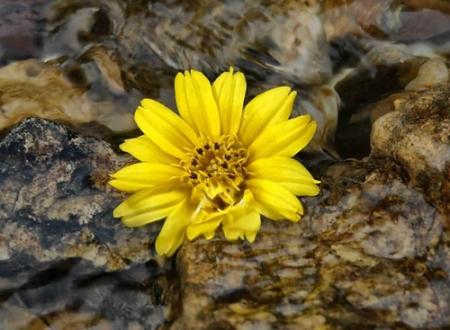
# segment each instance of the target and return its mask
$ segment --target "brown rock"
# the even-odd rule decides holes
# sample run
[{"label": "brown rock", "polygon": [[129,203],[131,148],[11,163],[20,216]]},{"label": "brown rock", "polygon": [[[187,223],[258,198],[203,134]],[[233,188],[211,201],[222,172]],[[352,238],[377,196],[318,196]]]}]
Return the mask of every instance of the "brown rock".
[{"label": "brown rock", "polygon": [[265,221],[254,244],[226,242],[221,236],[211,241],[199,240],[184,245],[176,258],[180,279],[179,309],[172,316],[172,329],[218,328],[225,329],[270,329],[275,328],[298,329],[303,327],[314,329],[356,328],[360,329],[387,328],[444,328],[450,326],[450,238],[449,199],[450,116],[449,107],[450,97],[448,85],[440,85],[426,91],[411,93],[409,98],[397,103],[394,111],[382,116],[375,122],[372,135],[372,155],[362,161],[345,161],[329,167],[321,178],[322,190],[320,197],[303,199],[307,211],[300,224]]},{"label": "brown rock", "polygon": [[[37,60],[27,60],[13,63],[0,69],[0,104],[1,108],[0,115],[0,130],[9,127],[27,117],[38,117],[75,124],[89,123],[94,121],[105,126],[114,131],[129,131],[136,128],[131,113],[120,106],[107,101],[95,101],[90,98],[84,87],[77,86],[68,77],[66,73],[55,65],[41,62]],[[92,54],[97,57],[105,73],[117,76],[116,68],[105,59],[104,54],[97,51]]]},{"label": "brown rock", "polygon": [[416,94],[415,96],[397,103],[397,110],[380,118],[374,123],[371,138],[371,142],[374,155],[391,158],[395,160],[404,167],[413,184],[425,190],[426,196],[440,207],[443,212],[450,213],[450,113],[449,109],[450,91],[450,85],[443,84]]},{"label": "brown rock", "polygon": [[300,224],[265,221],[257,240],[252,244],[226,242],[222,237],[210,242],[200,240],[184,245],[177,258],[181,281],[181,314],[176,314],[172,329],[222,328],[227,329],[266,329],[276,328],[297,329],[303,326],[312,329],[395,327],[400,326],[415,328],[449,326],[450,274],[442,269],[448,269],[448,243],[441,240],[445,217],[426,201],[422,194],[403,182],[402,177],[384,163],[348,162],[331,167],[322,179],[323,191],[319,198],[305,200],[307,212]]}]

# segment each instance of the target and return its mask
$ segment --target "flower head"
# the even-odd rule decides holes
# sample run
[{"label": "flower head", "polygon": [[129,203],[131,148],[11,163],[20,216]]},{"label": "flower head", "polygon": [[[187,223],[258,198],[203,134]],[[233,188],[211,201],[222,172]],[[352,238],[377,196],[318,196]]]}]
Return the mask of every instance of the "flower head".
[{"label": "flower head", "polygon": [[253,243],[260,226],[260,215],[270,219],[298,221],[303,213],[302,205],[296,196],[313,196],[319,193],[318,183],[300,163],[292,157],[308,144],[316,131],[316,123],[307,115],[289,119],[296,95],[289,87],[276,87],[257,96],[243,108],[247,82],[243,74],[230,69],[219,76],[212,85],[202,73],[193,70],[178,74],[175,79],[175,92],[178,115],[157,101],[144,98],[135,113],[136,124],[144,134],[136,138],[126,140],[120,147],[140,161],[124,168],[112,175],[111,185],[120,190],[135,193],[114,210],[114,217],[121,217],[124,224],[131,227],[140,226],[166,218],[156,242],[157,254],[171,256],[187,237],[190,241],[201,235],[210,240],[220,225],[227,240],[245,239]]}]

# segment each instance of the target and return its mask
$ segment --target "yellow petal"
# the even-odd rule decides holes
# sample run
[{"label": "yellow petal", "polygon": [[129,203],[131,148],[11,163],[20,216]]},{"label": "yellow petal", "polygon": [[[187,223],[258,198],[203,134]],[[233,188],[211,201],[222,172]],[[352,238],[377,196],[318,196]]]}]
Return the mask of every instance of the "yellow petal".
[{"label": "yellow petal", "polygon": [[187,227],[187,237],[190,241],[196,238],[201,235],[205,235],[205,238],[210,239],[214,237],[214,233],[218,226],[220,225],[221,221],[221,217],[217,217],[212,220],[207,221],[205,222],[195,223],[195,222],[191,224]]},{"label": "yellow petal", "polygon": [[136,191],[144,188],[148,188],[178,180],[185,173],[180,168],[166,164],[158,163],[140,162],[123,168],[111,175],[116,180],[111,180],[109,184],[120,190],[127,191]]},{"label": "yellow petal", "polygon": [[194,206],[189,203],[187,199],[180,203],[179,203],[172,213],[167,218],[156,241],[156,250],[159,255],[170,256],[174,254],[184,241],[186,233],[186,228],[195,216],[196,211]]},{"label": "yellow petal", "polygon": [[240,126],[243,106],[246,90],[246,82],[245,77],[241,72],[233,73],[232,67],[229,72],[224,72],[217,78],[213,84],[213,90],[214,96],[217,102],[220,115],[222,134],[228,134],[237,135]]},{"label": "yellow petal", "polygon": [[253,242],[255,240],[257,232],[259,231],[261,225],[260,214],[254,209],[250,207],[246,207],[240,208],[227,214],[225,219],[222,224],[222,228],[225,236],[227,240],[235,240],[239,238],[242,239],[246,237],[249,242]]},{"label": "yellow petal", "polygon": [[214,98],[210,82],[201,72],[191,70],[190,72],[186,71],[184,74],[178,73],[175,79],[175,92],[178,111],[183,118],[195,128],[199,134],[212,137],[218,137],[220,134],[220,119],[217,104]]},{"label": "yellow petal", "polygon": [[248,103],[244,109],[243,113],[242,122],[239,132],[240,141],[244,143],[247,147],[262,132],[269,126],[288,119],[291,113],[296,96],[296,92],[291,92],[290,88],[286,86],[273,88],[257,96]]},{"label": "yellow petal", "polygon": [[185,157],[185,151],[194,147],[198,142],[198,137],[191,127],[181,118],[169,109],[160,103],[150,99],[143,99],[135,114],[135,120],[139,128],[159,147],[168,154],[181,159]]},{"label": "yellow petal", "polygon": [[253,194],[258,211],[268,218],[275,220],[287,219],[293,221],[298,221],[303,213],[303,209],[299,200],[288,190],[279,184],[267,180],[259,179],[246,180],[246,184]]},{"label": "yellow petal", "polygon": [[113,217],[122,217],[122,221],[126,226],[133,227],[141,226],[164,218],[168,216],[180,202],[187,198],[188,192],[182,189],[168,189],[168,187],[158,187],[156,188],[150,188],[139,191],[117,206],[113,213]]},{"label": "yellow petal", "polygon": [[258,159],[247,166],[250,178],[259,179],[266,179],[280,184],[294,194],[304,196],[316,196],[319,192],[319,187],[315,184],[320,181],[316,181],[304,166],[296,160],[288,157],[270,157]]},{"label": "yellow petal", "polygon": [[314,135],[317,125],[315,121],[311,121],[311,117],[308,115],[304,115],[288,120],[282,122],[268,128],[262,133],[258,137],[248,148],[250,161],[262,158],[277,156],[281,156],[292,157],[308,144]]},{"label": "yellow petal", "polygon": [[157,162],[169,164],[175,164],[179,161],[165,152],[161,149],[145,135],[143,135],[136,138],[128,139],[119,146],[121,150],[130,154],[135,158],[143,162]]}]

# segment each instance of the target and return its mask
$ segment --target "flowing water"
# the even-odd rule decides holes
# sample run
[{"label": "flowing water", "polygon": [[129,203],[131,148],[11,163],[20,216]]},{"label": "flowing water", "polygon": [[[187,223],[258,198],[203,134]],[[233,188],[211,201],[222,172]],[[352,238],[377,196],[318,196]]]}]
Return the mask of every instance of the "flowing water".
[{"label": "flowing water", "polygon": [[[450,54],[450,3],[445,0],[273,0],[261,1],[239,0],[214,1],[198,0],[0,0],[0,130],[5,133],[15,124],[27,117],[40,117],[67,124],[78,132],[110,141],[116,146],[123,138],[138,135],[132,115],[141,97],[152,97],[175,109],[173,94],[173,78],[178,71],[191,68],[201,70],[212,79],[219,73],[233,66],[246,74],[249,99],[263,90],[281,84],[290,85],[299,92],[295,113],[311,113],[320,126],[312,145],[300,156],[317,173],[321,173],[321,166],[342,158],[363,158],[369,154],[371,124],[382,115],[394,109],[385,97],[420,89],[449,79],[446,63]],[[86,264],[84,258],[47,258],[33,271],[34,263],[15,264],[2,252],[5,243],[0,232],[0,326],[10,329],[79,329],[91,327],[97,329],[151,329],[168,322],[172,293],[177,291],[172,262],[161,263],[159,259],[107,269]]]}]

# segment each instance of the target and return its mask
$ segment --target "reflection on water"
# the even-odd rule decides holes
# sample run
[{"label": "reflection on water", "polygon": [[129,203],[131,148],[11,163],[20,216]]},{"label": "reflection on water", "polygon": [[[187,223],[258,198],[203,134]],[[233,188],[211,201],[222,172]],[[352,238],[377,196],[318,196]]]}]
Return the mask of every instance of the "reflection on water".
[{"label": "reflection on water", "polygon": [[[276,84],[289,84],[300,91],[295,111],[311,113],[319,123],[319,131],[305,158],[309,164],[319,164],[325,159],[354,157],[361,158],[368,154],[370,129],[373,121],[381,115],[394,109],[393,99],[385,98],[394,94],[407,98],[408,92],[449,80],[446,62],[450,53],[450,2],[443,0],[370,0],[236,1],[173,0],[155,1],[109,0],[6,0],[0,2],[0,129],[7,128],[28,116],[38,116],[75,125],[82,131],[94,122],[100,135],[116,134],[120,137],[136,134],[132,114],[140,99],[145,96],[155,98],[174,108],[172,83],[175,72],[192,67],[204,71],[211,79],[231,65],[247,73],[250,97]],[[167,310],[161,307],[169,302],[163,297],[169,286],[147,261],[110,274],[100,269],[95,276],[78,272],[83,260],[48,261],[37,274],[31,271],[25,282],[19,286],[13,284],[14,272],[8,268],[13,263],[3,246],[12,242],[0,242],[0,325],[8,324],[13,328],[45,329],[48,325],[58,329],[94,326],[107,329],[143,329],[154,328],[163,322]],[[111,314],[110,310],[123,310],[123,314]]]}]

